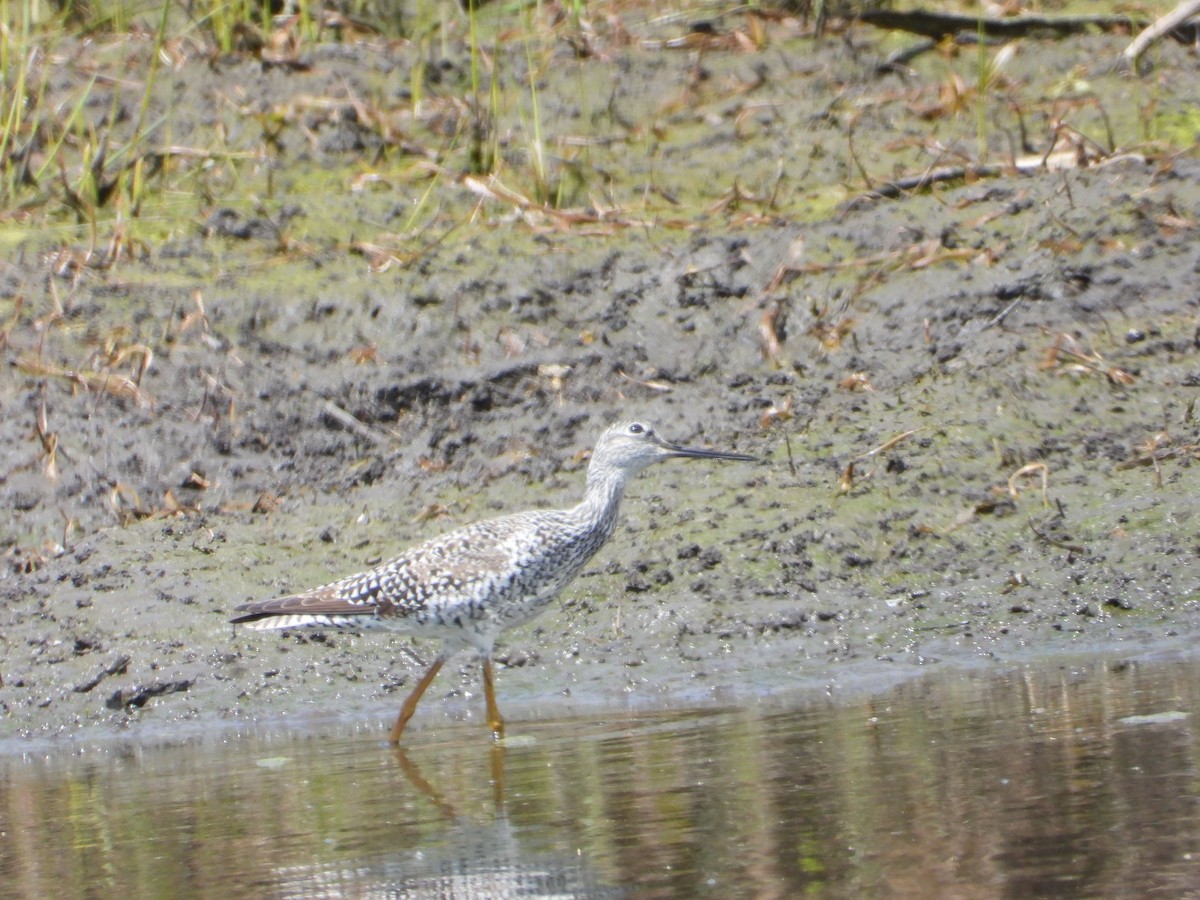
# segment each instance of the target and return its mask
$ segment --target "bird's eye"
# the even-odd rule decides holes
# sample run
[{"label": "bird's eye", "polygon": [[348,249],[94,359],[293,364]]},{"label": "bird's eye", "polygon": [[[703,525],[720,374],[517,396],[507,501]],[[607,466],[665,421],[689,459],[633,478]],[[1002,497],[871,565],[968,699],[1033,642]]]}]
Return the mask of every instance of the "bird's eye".
[{"label": "bird's eye", "polygon": [[632,434],[641,434],[645,432],[645,428],[642,424],[638,423],[631,423],[628,428],[628,432]]}]

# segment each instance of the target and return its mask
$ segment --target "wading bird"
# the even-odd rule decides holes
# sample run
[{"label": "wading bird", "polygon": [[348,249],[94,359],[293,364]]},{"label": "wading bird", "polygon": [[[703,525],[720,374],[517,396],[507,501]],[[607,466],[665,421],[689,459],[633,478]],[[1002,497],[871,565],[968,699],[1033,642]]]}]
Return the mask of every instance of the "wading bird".
[{"label": "wading bird", "polygon": [[537,616],[611,537],[628,478],[656,462],[677,458],[754,461],[754,456],[682,447],[662,439],[647,423],[627,422],[608,427],[596,443],[588,466],[584,499],[570,509],[521,512],[471,524],[426,541],[375,568],[299,594],[240,605],[232,622],[255,628],[381,629],[442,640],[440,653],[405,700],[389,736],[397,744],[420,699],[447,659],[460,651],[475,649],[481,658],[488,723],[496,739],[503,736],[504,723],[495,701],[492,658],[495,640],[505,630],[522,624]]}]

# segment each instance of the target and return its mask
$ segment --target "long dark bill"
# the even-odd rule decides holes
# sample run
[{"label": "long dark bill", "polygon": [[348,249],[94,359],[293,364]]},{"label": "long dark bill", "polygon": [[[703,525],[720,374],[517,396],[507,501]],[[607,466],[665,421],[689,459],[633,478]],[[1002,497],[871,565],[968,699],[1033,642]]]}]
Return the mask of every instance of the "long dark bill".
[{"label": "long dark bill", "polygon": [[758,458],[750,455],[694,448],[682,447],[663,440],[664,447],[669,450],[672,457],[685,458],[719,459],[723,460],[757,462]]}]

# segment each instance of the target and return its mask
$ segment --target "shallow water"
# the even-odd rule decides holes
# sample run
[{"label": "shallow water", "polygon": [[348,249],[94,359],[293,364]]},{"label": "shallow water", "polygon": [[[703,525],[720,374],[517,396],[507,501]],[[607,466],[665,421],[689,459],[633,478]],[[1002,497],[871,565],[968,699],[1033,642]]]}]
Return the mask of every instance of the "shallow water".
[{"label": "shallow water", "polygon": [[372,732],[321,737],[227,731],[168,747],[63,745],[43,755],[0,759],[0,894],[7,896],[255,896],[292,897],[699,896],[1142,896],[1155,892],[1178,895],[1200,883],[1200,784],[1196,738],[1200,660],[1106,661],[920,679],[855,702],[770,703],[733,710],[688,710],[531,722],[511,721],[509,745],[493,747],[475,723],[413,731],[404,754],[385,747]]}]

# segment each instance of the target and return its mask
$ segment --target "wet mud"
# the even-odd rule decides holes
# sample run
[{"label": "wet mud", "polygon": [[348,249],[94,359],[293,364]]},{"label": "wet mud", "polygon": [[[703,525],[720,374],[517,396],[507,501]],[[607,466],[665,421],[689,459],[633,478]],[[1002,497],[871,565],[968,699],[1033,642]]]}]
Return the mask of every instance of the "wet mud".
[{"label": "wet mud", "polygon": [[[814,197],[811,216],[700,217],[685,228],[532,228],[494,206],[490,225],[444,236],[407,264],[374,271],[343,243],[321,243],[296,258],[278,248],[280,222],[317,222],[358,201],[356,223],[390,200],[326,194],[298,174],[355,149],[345,122],[284,153],[269,211],[214,214],[108,269],[61,268],[36,234],[3,266],[6,368],[0,378],[0,498],[9,512],[0,585],[0,727],[11,748],[32,737],[183,734],[252,719],[311,729],[331,717],[360,721],[379,737],[432,647],[377,635],[265,634],[236,630],[226,622],[237,603],[303,589],[373,564],[425,537],[485,515],[576,502],[591,441],[614,419],[643,418],[676,441],[759,455],[759,464],[667,463],[630,486],[618,534],[544,618],[505,637],[499,650],[498,699],[511,724],[581,708],[736,704],[746,698],[879,687],[935,669],[1000,665],[1053,654],[1157,652],[1190,644],[1200,621],[1200,425],[1200,163],[1186,155],[1166,161],[1131,153],[1070,171],[993,178],[908,196],[816,209],[829,157],[814,154],[804,173]],[[784,110],[748,138],[722,109],[705,140],[687,145],[685,166],[713,173],[756,154],[793,160],[821,139],[831,75],[870,69],[843,46],[806,44],[807,69],[769,54],[765,105]],[[377,55],[347,46],[318,59],[312,75],[198,64],[177,103],[181,142],[208,81],[259,83],[274,100],[376,71]],[[448,718],[484,719],[477,666],[464,656],[442,674],[414,719],[412,737]],[[688,61],[628,51],[627,80],[675,92]],[[132,371],[111,349],[136,344],[154,354],[137,387],[97,380]],[[1054,47],[1074,61],[1111,51],[1113,39],[1094,36]],[[868,113],[856,136],[859,152],[887,142],[889,126]],[[1161,61],[1167,81],[1191,60],[1175,48]],[[553,84],[541,93],[549,122],[558,108]],[[713,57],[717,74],[753,61]]]}]

